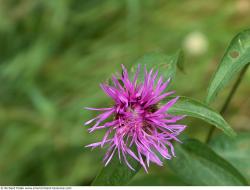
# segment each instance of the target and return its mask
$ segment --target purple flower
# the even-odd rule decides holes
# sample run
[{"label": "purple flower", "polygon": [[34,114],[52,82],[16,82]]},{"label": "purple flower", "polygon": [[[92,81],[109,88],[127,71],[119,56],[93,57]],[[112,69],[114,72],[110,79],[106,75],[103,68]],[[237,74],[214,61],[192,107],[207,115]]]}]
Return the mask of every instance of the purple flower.
[{"label": "purple flower", "polygon": [[[101,142],[94,143],[86,146],[91,148],[102,147],[108,144],[108,149],[104,158],[105,166],[108,164],[117,151],[120,162],[122,159],[130,169],[134,170],[127,159],[128,155],[137,160],[144,168],[146,172],[151,161],[161,166],[163,164],[160,158],[170,159],[175,155],[172,141],[176,141],[180,142],[177,137],[187,126],[175,123],[185,117],[183,116],[174,116],[167,113],[168,109],[174,105],[178,99],[178,97],[174,98],[165,104],[160,106],[159,102],[168,96],[172,95],[174,91],[163,93],[170,81],[169,78],[165,83],[162,76],[158,77],[158,70],[154,74],[152,69],[148,73],[145,66],[144,73],[144,80],[142,83],[138,83],[138,77],[140,70],[140,64],[132,81],[128,75],[126,68],[122,65],[123,72],[121,77],[119,79],[112,75],[112,81],[114,86],[110,86],[106,84],[101,84],[101,87],[105,93],[113,99],[114,103],[113,107],[107,108],[85,108],[89,110],[101,111],[102,113],[96,117],[86,122],[85,125],[95,122],[95,123],[89,130],[90,133],[96,130],[103,129],[107,129],[107,130]],[[112,117],[112,121],[103,122],[110,117]],[[137,149],[132,150],[132,146]]]}]

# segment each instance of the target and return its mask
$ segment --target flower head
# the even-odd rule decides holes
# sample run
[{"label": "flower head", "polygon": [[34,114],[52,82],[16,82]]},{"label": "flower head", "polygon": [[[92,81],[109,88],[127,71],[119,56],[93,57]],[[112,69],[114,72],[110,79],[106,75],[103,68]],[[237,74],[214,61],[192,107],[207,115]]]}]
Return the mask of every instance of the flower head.
[{"label": "flower head", "polygon": [[[138,82],[138,77],[140,70],[140,64],[132,80],[130,79],[126,68],[122,65],[123,73],[119,78],[112,76],[113,87],[106,84],[101,84],[101,87],[105,93],[113,99],[114,105],[108,108],[85,108],[89,110],[101,111],[102,113],[96,117],[86,122],[85,125],[95,122],[95,124],[89,129],[89,133],[100,129],[107,129],[102,141],[88,145],[86,146],[94,148],[99,146],[102,147],[108,144],[108,149],[104,158],[105,166],[109,163],[117,151],[119,159],[124,161],[130,169],[134,170],[127,159],[128,155],[134,158],[143,166],[146,172],[150,162],[154,162],[162,167],[162,162],[160,158],[170,159],[175,155],[172,141],[179,141],[177,136],[185,129],[186,125],[174,124],[185,116],[175,116],[168,114],[168,109],[173,106],[178,99],[178,96],[169,101],[165,104],[160,106],[159,102],[168,96],[172,95],[174,91],[163,93],[170,81],[169,78],[165,83],[162,76],[158,76],[158,71],[154,72],[152,68],[148,73],[146,66],[144,70],[144,81],[141,83]],[[112,117],[112,121],[103,122],[110,117]],[[134,146],[136,150],[132,150],[132,146]]]}]

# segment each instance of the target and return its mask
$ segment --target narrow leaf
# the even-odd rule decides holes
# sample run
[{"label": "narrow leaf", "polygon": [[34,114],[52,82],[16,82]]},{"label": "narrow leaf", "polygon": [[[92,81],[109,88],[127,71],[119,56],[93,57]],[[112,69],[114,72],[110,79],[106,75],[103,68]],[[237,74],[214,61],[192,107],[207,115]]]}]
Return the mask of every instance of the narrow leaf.
[{"label": "narrow leaf", "polygon": [[225,133],[230,136],[235,136],[235,132],[233,130],[229,125],[223,118],[221,115],[206,105],[196,100],[191,99],[187,97],[180,97],[173,107],[172,106],[168,112],[168,113],[172,114],[181,115],[185,115],[201,119],[213,125],[224,132]]},{"label": "narrow leaf", "polygon": [[210,143],[212,149],[224,158],[226,159],[236,168],[247,178],[248,182],[250,182],[250,136],[250,132],[242,132],[237,135],[237,138],[233,139],[229,138],[225,135],[221,135],[214,137]]},{"label": "narrow leaf", "polygon": [[182,180],[190,185],[247,185],[247,183],[243,176],[229,163],[218,155],[206,145],[196,140],[184,140],[183,144],[179,144],[175,146],[176,154],[176,158],[172,159],[173,160],[168,161],[170,167]]},{"label": "narrow leaf", "polygon": [[[137,60],[135,65],[131,68],[131,72],[134,73],[136,72],[137,65],[140,64],[143,68],[145,64],[147,68],[148,69],[152,69],[152,68],[159,71],[159,74],[165,78],[163,79],[174,78],[174,75],[175,77],[177,67],[183,70],[183,64],[182,66],[183,59],[183,55],[182,51],[178,51],[178,52],[172,55],[168,55],[161,53],[158,52],[150,53],[147,54]],[[138,78],[139,80],[143,80],[144,78],[144,73],[142,72],[140,72]]]},{"label": "narrow leaf", "polygon": [[140,177],[137,177],[137,176],[127,185],[132,186],[186,186],[187,184],[183,182],[180,178],[172,174],[169,174],[169,171],[166,171],[164,168],[163,172],[160,171],[156,173],[155,172],[144,175]]},{"label": "narrow leaf", "polygon": [[222,90],[231,80],[242,68],[250,62],[250,30],[245,30],[234,37],[224,55],[211,81],[208,91],[206,102],[209,103],[215,99],[215,98],[221,89]]},{"label": "narrow leaf", "polygon": [[140,169],[141,167],[140,163],[134,159],[128,156],[127,159],[130,164],[135,170],[136,171],[133,171],[130,169],[128,167],[125,163],[120,163],[119,158],[118,160],[118,155],[114,155],[114,156],[111,161],[111,163],[105,167],[102,167],[102,168],[99,173],[95,179],[92,184],[94,186],[111,186],[118,185],[116,186],[125,185],[129,183],[129,182]]}]

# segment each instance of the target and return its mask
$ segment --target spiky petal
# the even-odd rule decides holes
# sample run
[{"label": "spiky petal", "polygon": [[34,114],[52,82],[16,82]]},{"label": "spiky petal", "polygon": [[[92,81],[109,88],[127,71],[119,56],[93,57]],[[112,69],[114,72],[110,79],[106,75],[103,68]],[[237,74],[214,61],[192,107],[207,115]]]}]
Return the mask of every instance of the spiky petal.
[{"label": "spiky petal", "polygon": [[[103,112],[96,117],[86,122],[85,125],[88,125],[94,122],[96,123],[88,130],[91,132],[101,129],[105,129],[107,130],[103,138],[100,142],[94,143],[86,146],[92,148],[108,146],[106,154],[104,157],[105,166],[109,163],[117,151],[119,159],[124,161],[130,169],[134,170],[127,159],[128,154],[142,165],[146,172],[149,166],[150,162],[152,162],[162,166],[161,158],[170,159],[175,156],[174,149],[172,142],[176,141],[180,142],[178,136],[187,126],[175,123],[183,118],[185,116],[175,116],[168,114],[168,110],[178,101],[178,97],[175,97],[164,105],[159,106],[159,102],[168,96],[174,94],[174,92],[164,92],[170,82],[169,78],[165,83],[162,76],[158,76],[158,71],[154,72],[152,68],[148,73],[146,66],[144,70],[144,81],[139,83],[137,79],[140,71],[140,64],[132,80],[130,80],[127,69],[122,64],[123,74],[118,78],[112,75],[113,86],[106,84],[101,84],[101,87],[105,93],[113,99],[114,103],[113,107],[107,108],[85,108],[89,110],[99,111]],[[109,122],[104,121],[110,117],[113,117],[113,120]],[[133,146],[136,150],[132,149]]]}]

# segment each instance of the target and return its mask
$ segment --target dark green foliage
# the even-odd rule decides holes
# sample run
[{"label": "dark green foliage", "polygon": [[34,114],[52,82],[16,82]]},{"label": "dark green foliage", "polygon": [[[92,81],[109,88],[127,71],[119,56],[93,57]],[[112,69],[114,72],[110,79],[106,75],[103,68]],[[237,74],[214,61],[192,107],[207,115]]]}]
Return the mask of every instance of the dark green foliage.
[{"label": "dark green foliage", "polygon": [[223,135],[215,136],[210,143],[213,150],[221,156],[228,160],[231,164],[241,172],[246,178],[250,183],[250,164],[249,160],[250,150],[250,133],[248,132],[242,132],[237,135],[237,138],[233,139],[227,137],[227,136]]},{"label": "dark green foliage", "polygon": [[169,172],[159,172],[156,174],[152,174],[144,175],[143,177],[139,177],[135,179],[132,180],[129,184],[129,185],[134,186],[185,186],[189,184],[184,183],[181,179],[174,175]]},{"label": "dark green foliage", "polygon": [[132,158],[128,156],[128,159],[127,159],[130,164],[134,169],[134,171],[133,171],[130,169],[128,167],[124,162],[120,162],[118,158],[118,157],[117,153],[112,160],[110,164],[105,167],[102,167],[99,173],[91,185],[98,186],[103,186],[122,185],[127,185],[133,177],[141,168],[141,166],[139,162]]},{"label": "dark green foliage", "polygon": [[206,145],[196,140],[184,140],[182,145],[179,144],[175,146],[176,154],[176,158],[168,162],[170,166],[173,171],[177,175],[185,182],[190,185],[208,185],[212,186],[219,185],[247,185],[247,183],[243,176],[228,162],[224,159],[220,157]]}]

